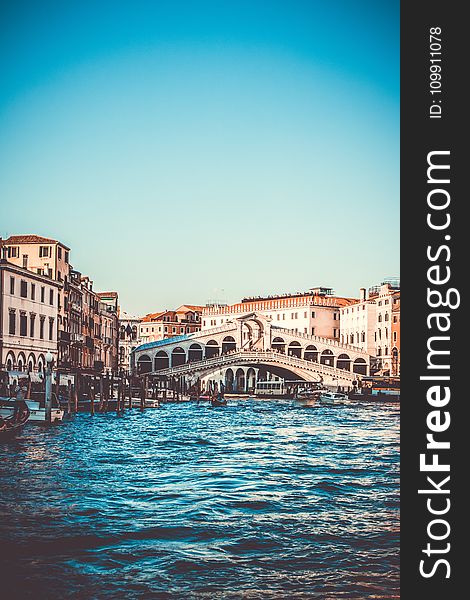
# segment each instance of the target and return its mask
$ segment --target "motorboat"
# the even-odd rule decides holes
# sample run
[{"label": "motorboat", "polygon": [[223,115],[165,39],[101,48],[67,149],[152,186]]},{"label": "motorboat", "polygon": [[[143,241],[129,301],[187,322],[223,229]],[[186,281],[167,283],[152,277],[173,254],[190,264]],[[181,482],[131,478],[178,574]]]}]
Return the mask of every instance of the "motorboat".
[{"label": "motorboat", "polygon": [[347,394],[339,392],[322,391],[319,396],[319,402],[323,405],[340,405],[347,404],[350,402]]}]

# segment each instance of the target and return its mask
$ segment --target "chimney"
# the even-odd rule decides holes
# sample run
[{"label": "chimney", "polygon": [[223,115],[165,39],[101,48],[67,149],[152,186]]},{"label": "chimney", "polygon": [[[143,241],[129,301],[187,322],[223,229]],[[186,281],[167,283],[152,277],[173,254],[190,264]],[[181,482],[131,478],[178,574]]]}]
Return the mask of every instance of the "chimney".
[{"label": "chimney", "polygon": [[366,299],[366,289],[364,288],[360,288],[360,299],[361,301],[365,301]]}]

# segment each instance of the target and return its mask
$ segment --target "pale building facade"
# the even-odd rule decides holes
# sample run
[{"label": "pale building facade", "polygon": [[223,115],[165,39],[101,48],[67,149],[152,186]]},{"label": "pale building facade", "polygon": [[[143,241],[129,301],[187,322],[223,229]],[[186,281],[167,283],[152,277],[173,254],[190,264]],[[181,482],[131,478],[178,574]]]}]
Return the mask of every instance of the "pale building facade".
[{"label": "pale building facade", "polygon": [[42,372],[45,365],[45,356],[49,351],[52,355],[57,362],[57,337],[58,297],[61,287],[59,283],[45,276],[33,273],[4,259],[0,259],[0,369],[36,372]]},{"label": "pale building facade", "polygon": [[360,348],[375,357],[376,347],[375,337],[376,333],[376,305],[375,300],[366,297],[366,292],[365,288],[361,288],[360,293],[360,300],[354,304],[341,309],[340,314],[340,339],[341,343],[353,345]]},{"label": "pale building facade", "polygon": [[341,310],[341,342],[352,344],[359,347],[375,358],[374,364],[376,375],[399,375],[400,371],[400,291],[398,282],[394,280],[390,282],[385,282],[380,285],[369,288],[367,296],[365,288],[360,289],[360,300],[354,304]]},{"label": "pale building facade", "polygon": [[333,296],[330,288],[319,287],[304,293],[243,299],[240,303],[225,306],[217,305],[206,306],[203,311],[202,318],[202,331],[223,325],[233,319],[254,312],[259,313],[271,319],[273,325],[298,333],[322,337],[338,341],[340,340],[340,313],[342,308],[358,301],[356,299]]},{"label": "pale building facade", "polygon": [[70,275],[70,249],[64,244],[56,240],[33,234],[13,235],[1,242],[6,251],[6,257],[8,261],[32,272],[47,277],[60,283],[58,295],[58,315],[56,321],[58,349],[58,366],[67,366],[70,361],[70,332],[68,310],[68,286]]},{"label": "pale building facade", "polygon": [[129,374],[131,365],[130,358],[133,350],[142,343],[139,338],[139,327],[141,319],[138,317],[133,316],[121,310],[119,312],[119,330],[118,363],[119,371]]}]

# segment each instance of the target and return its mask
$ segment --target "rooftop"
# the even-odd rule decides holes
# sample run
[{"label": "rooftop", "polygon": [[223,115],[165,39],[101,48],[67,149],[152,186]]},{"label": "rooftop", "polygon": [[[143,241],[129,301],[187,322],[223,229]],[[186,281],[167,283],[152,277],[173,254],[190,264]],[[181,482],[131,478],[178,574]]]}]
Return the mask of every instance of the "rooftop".
[{"label": "rooftop", "polygon": [[28,244],[59,244],[68,250],[71,250],[62,243],[57,240],[50,238],[43,237],[35,234],[26,234],[22,235],[13,235],[2,241],[5,245]]}]

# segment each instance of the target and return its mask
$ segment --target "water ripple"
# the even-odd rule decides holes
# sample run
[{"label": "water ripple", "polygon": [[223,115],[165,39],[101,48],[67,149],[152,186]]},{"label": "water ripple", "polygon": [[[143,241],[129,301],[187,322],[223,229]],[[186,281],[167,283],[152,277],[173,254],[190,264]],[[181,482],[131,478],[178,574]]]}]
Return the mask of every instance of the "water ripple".
[{"label": "water ripple", "polygon": [[398,598],[399,480],[399,415],[396,406],[363,405],[336,409],[301,409],[288,402],[230,401],[227,408],[209,410],[190,404],[168,404],[158,410],[127,411],[124,416],[81,414],[57,427],[46,429],[29,424],[17,440],[0,446],[0,475],[2,479],[0,513],[3,565],[8,576],[1,579],[5,597],[18,598],[220,599],[291,599],[354,600]]}]

